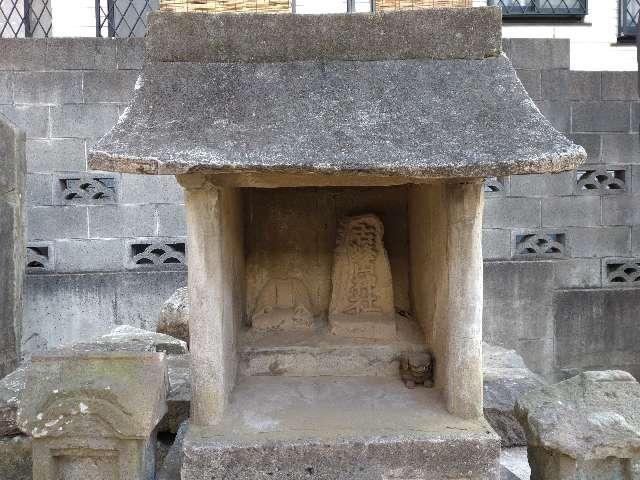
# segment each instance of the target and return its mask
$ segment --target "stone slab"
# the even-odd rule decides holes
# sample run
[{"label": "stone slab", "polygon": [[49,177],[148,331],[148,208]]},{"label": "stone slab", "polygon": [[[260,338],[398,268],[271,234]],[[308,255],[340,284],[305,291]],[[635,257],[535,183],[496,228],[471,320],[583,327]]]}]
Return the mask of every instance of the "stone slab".
[{"label": "stone slab", "polygon": [[399,379],[363,379],[254,377],[241,381],[233,392],[229,409],[219,426],[206,428],[190,427],[184,442],[182,480],[227,479],[272,479],[365,480],[400,479],[430,480],[459,479],[488,480],[498,478],[499,440],[483,421],[459,419],[448,414],[437,392],[425,388],[407,389]]},{"label": "stone slab", "polygon": [[320,15],[266,14],[206,15],[162,12],[149,14],[149,32],[146,42],[146,57],[151,62],[273,62],[331,60],[374,60],[416,58],[472,58],[479,59],[498,55],[501,51],[501,16],[498,8],[453,8],[433,10],[429,9],[368,15]]},{"label": "stone slab", "polygon": [[32,480],[32,439],[27,436],[17,436],[13,437],[8,437],[0,438],[0,477],[4,480]]},{"label": "stone slab", "polygon": [[[115,126],[90,152],[89,165],[92,169],[152,174],[216,173],[208,179],[214,183],[261,186],[265,184],[284,186],[335,184],[337,175],[345,182],[395,184],[435,177],[481,177],[514,174],[557,172],[574,168],[586,159],[586,152],[559,133],[530,100],[508,59],[503,56],[481,60],[435,60],[431,59],[265,63],[148,63],[131,105]],[[177,81],[182,88],[174,90]]]}]

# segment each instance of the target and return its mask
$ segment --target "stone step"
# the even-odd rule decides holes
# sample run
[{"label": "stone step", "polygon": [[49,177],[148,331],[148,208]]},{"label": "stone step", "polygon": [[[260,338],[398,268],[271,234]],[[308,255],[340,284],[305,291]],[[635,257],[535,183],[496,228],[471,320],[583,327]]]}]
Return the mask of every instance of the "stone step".
[{"label": "stone step", "polygon": [[270,333],[247,331],[243,332],[239,358],[239,373],[243,376],[335,376],[356,377],[361,376],[384,377],[399,377],[399,355],[408,352],[423,352],[428,350],[421,327],[411,318],[396,315],[397,335],[394,339],[385,341],[379,340],[347,338],[333,335],[329,332],[325,322],[316,320],[315,328],[310,331],[275,331]]},{"label": "stone step", "polygon": [[227,479],[255,480],[259,479],[376,480],[435,480],[454,479],[492,480],[499,477],[500,441],[483,420],[463,420],[447,413],[438,391],[422,387],[407,389],[399,379],[364,377],[355,378],[335,377],[265,377],[243,377],[233,392],[223,420],[217,427],[190,427],[184,441],[182,473],[182,480]]}]

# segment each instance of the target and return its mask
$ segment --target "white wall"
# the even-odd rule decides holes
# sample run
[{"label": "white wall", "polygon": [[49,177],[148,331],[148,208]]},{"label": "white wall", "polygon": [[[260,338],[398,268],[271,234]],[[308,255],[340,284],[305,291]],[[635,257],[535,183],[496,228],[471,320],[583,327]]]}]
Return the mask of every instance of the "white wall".
[{"label": "white wall", "polygon": [[[335,13],[347,13],[347,0],[295,0],[295,12],[298,14],[312,14]],[[371,2],[368,0],[355,0],[354,4],[355,12],[371,12]]]},{"label": "white wall", "polygon": [[50,0],[51,4],[53,21],[52,22],[52,32],[54,37],[95,37],[96,33],[95,4],[95,0]]},{"label": "white wall", "polygon": [[[617,45],[618,19],[618,0],[588,0],[589,13],[582,24],[555,24],[551,22],[543,24],[529,24],[524,20],[516,24],[512,23],[504,25],[502,35],[506,38],[568,38],[571,42],[571,70],[603,70],[626,71],[637,70],[636,48],[632,45]],[[487,5],[487,0],[474,0],[474,6]]]}]

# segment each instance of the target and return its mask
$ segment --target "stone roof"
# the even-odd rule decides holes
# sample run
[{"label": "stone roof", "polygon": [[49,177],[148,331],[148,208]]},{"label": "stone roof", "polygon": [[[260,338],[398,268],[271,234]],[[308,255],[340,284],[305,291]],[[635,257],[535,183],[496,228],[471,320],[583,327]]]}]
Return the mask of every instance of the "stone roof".
[{"label": "stone roof", "polygon": [[476,177],[564,171],[575,167],[586,159],[585,151],[553,128],[536,107],[523,88],[509,60],[501,54],[500,11],[497,7],[462,9],[433,9],[372,15],[262,15],[152,14],[146,45],[146,63],[131,103],[114,128],[90,151],[89,165],[96,169],[149,174],[180,174],[198,172],[260,175],[264,173],[340,175],[391,177],[419,181],[426,178]]}]

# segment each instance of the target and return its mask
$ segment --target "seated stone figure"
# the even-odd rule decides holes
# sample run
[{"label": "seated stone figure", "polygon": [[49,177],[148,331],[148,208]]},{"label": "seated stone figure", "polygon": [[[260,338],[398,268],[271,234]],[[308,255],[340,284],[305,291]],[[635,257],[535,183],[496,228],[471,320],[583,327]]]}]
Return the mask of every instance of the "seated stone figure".
[{"label": "seated stone figure", "polygon": [[258,330],[296,330],[313,328],[313,319],[311,300],[307,288],[302,281],[296,278],[289,278],[281,279],[275,278],[268,281],[260,292],[252,316],[252,328]]}]

